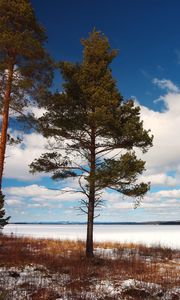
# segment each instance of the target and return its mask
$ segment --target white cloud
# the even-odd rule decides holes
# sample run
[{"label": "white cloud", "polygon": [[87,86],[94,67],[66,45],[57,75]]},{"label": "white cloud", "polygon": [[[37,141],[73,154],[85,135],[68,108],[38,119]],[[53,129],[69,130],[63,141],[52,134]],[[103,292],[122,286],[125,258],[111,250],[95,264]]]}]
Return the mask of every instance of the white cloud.
[{"label": "white cloud", "polygon": [[40,118],[46,111],[47,110],[43,108],[39,108],[36,106],[30,105],[26,107],[25,107],[23,111],[23,112],[25,115],[29,113],[35,114],[33,115],[37,118]]},{"label": "white cloud", "polygon": [[33,203],[26,205],[30,208],[36,208],[51,207],[52,206],[51,203]]},{"label": "white cloud", "polygon": [[153,81],[153,83],[159,87],[159,88],[168,90],[169,92],[173,92],[177,93],[179,90],[179,88],[170,80],[166,79],[162,79],[154,78]]},{"label": "white cloud", "polygon": [[[147,129],[151,129],[152,134],[154,135],[153,146],[143,157],[147,162],[146,166],[148,170],[151,174],[156,174],[158,181],[159,179],[157,174],[164,173],[171,171],[179,172],[180,160],[180,140],[179,135],[178,128],[180,128],[180,93],[168,93],[163,96],[163,100],[165,105],[165,110],[161,112],[151,110],[144,106],[141,106],[141,115],[144,122],[144,127]],[[169,183],[173,181],[168,176]],[[179,178],[177,184],[180,183]]]},{"label": "white cloud", "polygon": [[15,199],[11,198],[13,199],[8,199],[6,200],[6,204],[12,206],[17,206],[22,205],[22,201],[19,199]]},{"label": "white cloud", "polygon": [[[43,138],[41,134],[36,133],[33,133],[29,134],[25,134],[22,136],[23,140],[24,141],[20,144],[15,145],[7,147],[6,158],[5,168],[4,175],[5,178],[15,178],[21,180],[33,180],[42,177],[42,173],[40,176],[39,174],[35,176],[29,173],[29,165],[33,160],[41,155],[45,148],[46,142],[45,138]],[[14,135],[19,135],[19,132],[15,132]]]},{"label": "white cloud", "polygon": [[[179,200],[180,196],[180,189],[175,189],[171,190],[162,190],[158,192],[157,191],[157,195],[164,198],[164,197],[167,198],[178,198]],[[180,205],[180,202],[179,203]]]},{"label": "white cloud", "polygon": [[[32,180],[37,180],[48,175],[43,173],[35,174],[28,173],[30,169],[29,166],[34,159],[39,158],[42,153],[51,151],[50,142],[45,139],[41,134],[33,132],[29,134],[25,134],[21,131],[14,131],[10,130],[11,137],[17,138],[18,135],[22,139],[22,143],[11,146],[7,146],[5,166],[4,175],[5,178],[12,178],[25,181]],[[85,165],[85,161],[82,162],[81,158],[77,154],[76,157],[73,153],[69,156],[75,163]],[[61,150],[62,156],[66,151]],[[53,139],[50,140],[53,142]]]},{"label": "white cloud", "polygon": [[177,178],[175,178],[164,173],[156,173],[158,174],[144,175],[140,177],[140,181],[149,182],[151,182],[151,185],[166,186],[170,187],[171,186],[175,186],[179,183]]},{"label": "white cloud", "polygon": [[9,196],[13,197],[28,198],[37,203],[37,202],[41,204],[45,201],[54,201],[59,202],[57,201],[63,202],[77,200],[80,198],[82,198],[81,193],[73,192],[73,190],[69,192],[68,193],[69,187],[62,190],[57,190],[49,189],[44,186],[40,186],[36,184],[32,184],[34,185],[30,185],[18,187],[8,187],[4,189],[5,193]]}]

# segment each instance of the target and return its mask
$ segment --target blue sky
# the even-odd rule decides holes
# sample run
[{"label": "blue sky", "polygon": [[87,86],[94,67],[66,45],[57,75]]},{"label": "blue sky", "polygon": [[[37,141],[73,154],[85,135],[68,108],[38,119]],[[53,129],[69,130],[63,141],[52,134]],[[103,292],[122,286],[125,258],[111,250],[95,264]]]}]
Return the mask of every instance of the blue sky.
[{"label": "blue sky", "polygon": [[[105,191],[103,196],[106,201],[98,221],[128,221],[161,220],[175,220],[180,219],[180,142],[178,130],[180,126],[180,22],[179,14],[180,2],[175,0],[171,1],[153,0],[149,1],[139,0],[113,0],[109,1],[105,0],[60,0],[31,0],[32,4],[35,10],[37,18],[47,30],[48,40],[47,48],[52,56],[57,60],[80,61],[82,53],[81,38],[86,38],[88,34],[94,27],[104,33],[109,39],[112,48],[119,49],[119,54],[112,64],[113,75],[117,82],[118,87],[121,93],[125,98],[134,97],[135,101],[141,106],[142,116],[146,129],[150,128],[154,136],[154,147],[143,157],[147,162],[146,166],[147,170],[143,176],[143,180],[152,182],[151,189],[140,208],[134,210],[132,200],[123,198],[119,195]],[[5,169],[4,187],[7,195],[6,212],[12,216],[11,221],[42,221],[73,220],[84,221],[86,217],[78,214],[74,207],[78,205],[79,195],[60,194],[56,191],[47,190],[47,187],[55,188],[70,187],[76,186],[76,182],[71,180],[63,183],[54,183],[47,177],[41,175],[35,176],[30,175],[28,171],[28,164],[43,152],[46,141],[36,133],[24,135],[23,144],[7,149],[7,157]],[[53,87],[61,89],[62,78],[57,73]]]},{"label": "blue sky", "polygon": [[112,67],[114,76],[123,95],[127,97],[135,94],[142,103],[150,107],[154,106],[156,108],[153,104],[152,97],[158,97],[158,91],[155,87],[152,91],[151,80],[155,77],[170,77],[173,82],[180,85],[180,79],[176,76],[179,72],[179,66],[176,61],[180,58],[180,48],[179,13],[180,5],[179,1],[157,0],[146,1],[142,0],[126,0],[128,1],[116,0],[111,1],[103,0],[88,0],[66,1],[62,0],[44,1],[42,6],[42,1],[34,0],[32,2],[39,20],[46,28],[49,41],[48,48],[51,54],[58,60],[65,60],[76,61],[81,59],[81,53],[82,47],[79,42],[80,38],[87,37],[88,34],[94,27],[106,34],[112,47],[119,50],[119,55],[113,63]]}]

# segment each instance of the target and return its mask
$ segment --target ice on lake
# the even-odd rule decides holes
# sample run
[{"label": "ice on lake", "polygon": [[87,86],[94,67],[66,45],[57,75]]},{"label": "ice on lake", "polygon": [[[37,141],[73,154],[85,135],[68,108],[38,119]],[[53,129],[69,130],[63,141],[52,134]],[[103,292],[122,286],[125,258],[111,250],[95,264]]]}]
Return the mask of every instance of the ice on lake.
[{"label": "ice on lake", "polygon": [[[180,248],[180,225],[94,225],[94,240],[101,242],[107,241],[118,242],[125,242],[142,243],[148,245],[157,245],[165,246],[173,248]],[[2,230],[6,234],[12,234],[19,236],[27,236],[43,238],[85,240],[86,236],[86,225],[65,225],[25,224],[9,224]]]}]

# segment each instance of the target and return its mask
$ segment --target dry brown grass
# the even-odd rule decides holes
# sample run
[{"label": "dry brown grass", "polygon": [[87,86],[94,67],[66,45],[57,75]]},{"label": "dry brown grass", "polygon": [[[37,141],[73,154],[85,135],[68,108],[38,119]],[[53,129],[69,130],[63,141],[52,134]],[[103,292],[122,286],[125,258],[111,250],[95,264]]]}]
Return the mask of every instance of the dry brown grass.
[{"label": "dry brown grass", "polygon": [[[20,268],[31,265],[43,266],[51,275],[55,273],[60,275],[65,274],[71,279],[64,283],[64,288],[72,295],[79,295],[85,290],[86,292],[90,291],[93,283],[111,280],[116,287],[122,280],[133,279],[144,282],[149,282],[159,284],[165,290],[171,288],[180,286],[180,255],[179,251],[160,247],[145,247],[144,245],[109,243],[95,243],[95,249],[99,249],[95,257],[89,261],[85,256],[85,246],[83,241],[64,241],[44,239],[38,239],[11,237],[1,235],[0,238],[0,267],[13,267]],[[32,299],[55,299],[52,291],[42,288],[34,292]],[[106,249],[112,249],[111,254]],[[82,300],[87,298],[78,298]],[[127,295],[125,299],[129,299]],[[45,297],[46,294],[50,296]],[[0,297],[0,299],[7,299]]]}]

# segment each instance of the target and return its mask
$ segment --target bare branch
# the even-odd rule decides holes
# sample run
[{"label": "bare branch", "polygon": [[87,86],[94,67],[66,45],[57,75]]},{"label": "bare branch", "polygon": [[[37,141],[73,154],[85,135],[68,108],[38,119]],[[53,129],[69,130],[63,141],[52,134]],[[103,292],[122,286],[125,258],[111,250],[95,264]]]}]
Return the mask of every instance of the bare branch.
[{"label": "bare branch", "polygon": [[100,212],[99,214],[93,217],[93,219],[94,219],[100,216]]},{"label": "bare branch", "polygon": [[[112,150],[112,148],[106,148],[105,150],[105,148],[101,150],[97,152],[96,151],[96,155],[98,155],[102,153],[103,153],[105,154],[103,154],[96,159],[99,159],[104,156],[111,152]],[[105,153],[106,151],[108,153]]]},{"label": "bare branch", "polygon": [[82,199],[81,198],[80,202],[82,205],[83,206],[88,207],[89,205],[89,204],[86,200]]},{"label": "bare branch", "polygon": [[81,207],[77,208],[77,209],[86,214],[88,214],[87,210],[86,212],[82,207]]},{"label": "bare branch", "polygon": [[88,170],[78,164],[74,162],[73,162],[79,169],[85,172],[90,173]]}]

